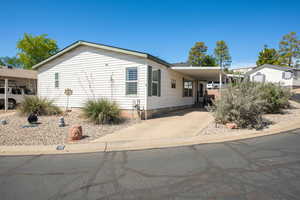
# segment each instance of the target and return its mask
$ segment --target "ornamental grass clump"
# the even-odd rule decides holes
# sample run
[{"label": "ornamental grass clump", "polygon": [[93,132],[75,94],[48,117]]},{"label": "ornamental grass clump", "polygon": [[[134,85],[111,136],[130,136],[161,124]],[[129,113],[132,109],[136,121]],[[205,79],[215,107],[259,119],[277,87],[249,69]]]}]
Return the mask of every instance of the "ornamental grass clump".
[{"label": "ornamental grass clump", "polygon": [[234,86],[230,84],[226,89],[222,91],[221,98],[217,99],[214,104],[210,109],[213,113],[216,122],[224,124],[229,123],[236,123],[239,128],[252,128],[259,129],[263,127],[265,123],[262,117],[264,113],[264,107],[266,103],[266,100],[262,99],[259,90],[259,85],[254,83],[248,82],[243,82],[239,84]]},{"label": "ornamental grass clump", "polygon": [[20,104],[17,109],[20,114],[24,115],[28,115],[32,113],[36,113],[39,115],[57,115],[62,113],[61,109],[53,104],[53,100],[50,100],[46,98],[42,98],[35,96],[28,96],[24,98],[24,99]]},{"label": "ornamental grass clump", "polygon": [[121,118],[120,115],[120,110],[118,105],[114,102],[112,102],[106,99],[98,99],[96,100],[89,100],[84,104],[83,111],[84,116],[96,124],[119,123]]}]

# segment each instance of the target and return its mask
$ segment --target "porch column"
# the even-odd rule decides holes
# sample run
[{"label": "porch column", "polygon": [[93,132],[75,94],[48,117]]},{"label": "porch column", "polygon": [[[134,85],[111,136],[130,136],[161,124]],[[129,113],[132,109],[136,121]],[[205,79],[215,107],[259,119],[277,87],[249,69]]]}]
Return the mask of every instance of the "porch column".
[{"label": "porch column", "polygon": [[221,92],[222,86],[222,68],[219,73],[219,88]]},{"label": "porch column", "polygon": [[7,112],[8,108],[8,93],[7,95],[8,87],[8,80],[6,77],[4,87],[4,102],[5,112]]}]

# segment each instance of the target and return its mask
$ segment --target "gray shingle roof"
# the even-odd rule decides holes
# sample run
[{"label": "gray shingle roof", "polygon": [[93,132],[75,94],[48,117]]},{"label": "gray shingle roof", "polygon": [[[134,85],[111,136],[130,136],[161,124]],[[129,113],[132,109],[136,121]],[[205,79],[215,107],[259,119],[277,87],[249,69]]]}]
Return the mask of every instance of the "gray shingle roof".
[{"label": "gray shingle roof", "polygon": [[265,68],[269,68],[283,71],[289,71],[298,70],[294,68],[280,66],[276,65],[265,64],[254,68],[246,73],[246,75],[249,75],[258,71],[261,69]]}]

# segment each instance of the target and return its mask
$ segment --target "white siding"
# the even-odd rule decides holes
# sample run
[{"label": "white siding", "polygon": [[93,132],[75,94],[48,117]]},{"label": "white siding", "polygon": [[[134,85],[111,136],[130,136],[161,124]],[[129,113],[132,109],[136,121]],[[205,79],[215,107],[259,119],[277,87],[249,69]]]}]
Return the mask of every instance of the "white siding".
[{"label": "white siding", "polygon": [[[54,100],[56,105],[64,107],[67,101],[63,91],[67,88],[71,88],[73,90],[73,94],[70,98],[69,105],[71,107],[82,107],[83,103],[88,99],[97,98],[106,98],[111,99],[117,102],[121,109],[132,109],[134,100],[140,99],[142,108],[145,104],[146,70],[147,69],[145,64],[146,60],[133,56],[117,53],[107,51],[84,46],[80,46],[73,50],[40,67],[38,71],[38,96],[47,97]],[[126,96],[125,91],[125,72],[127,67],[138,67],[138,96]],[[59,73],[59,88],[55,88],[54,77],[56,72]]]},{"label": "white siding", "polygon": [[[147,99],[147,110],[156,109],[170,107],[181,106],[190,105],[194,104],[195,100],[195,85],[193,82],[193,97],[183,97],[183,78],[190,80],[194,80],[191,78],[183,75],[171,69],[159,64],[149,61],[148,60],[148,65],[152,66],[153,70],[160,69],[161,71],[161,95],[160,97],[154,96],[149,96]],[[176,89],[171,88],[171,81],[172,79],[176,80]]]},{"label": "white siding", "polygon": [[257,74],[256,73],[260,72],[260,73],[265,75],[265,82],[279,83],[283,86],[292,86],[293,82],[293,78],[286,80],[282,78],[283,71],[275,69],[267,68],[262,68],[262,69],[251,74],[250,73],[250,78],[251,82],[253,79],[252,77]]},{"label": "white siding", "polygon": [[295,73],[293,81],[293,86],[296,87],[300,87],[300,71],[297,70]]}]

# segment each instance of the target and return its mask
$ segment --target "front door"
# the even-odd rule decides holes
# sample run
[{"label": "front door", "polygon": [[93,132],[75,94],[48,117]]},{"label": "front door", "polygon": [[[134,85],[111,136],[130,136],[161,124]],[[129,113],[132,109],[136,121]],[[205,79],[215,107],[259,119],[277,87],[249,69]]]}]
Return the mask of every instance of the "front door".
[{"label": "front door", "polygon": [[203,102],[204,88],[204,87],[203,83],[199,82],[198,81],[197,94],[197,104],[201,104],[199,103]]}]

